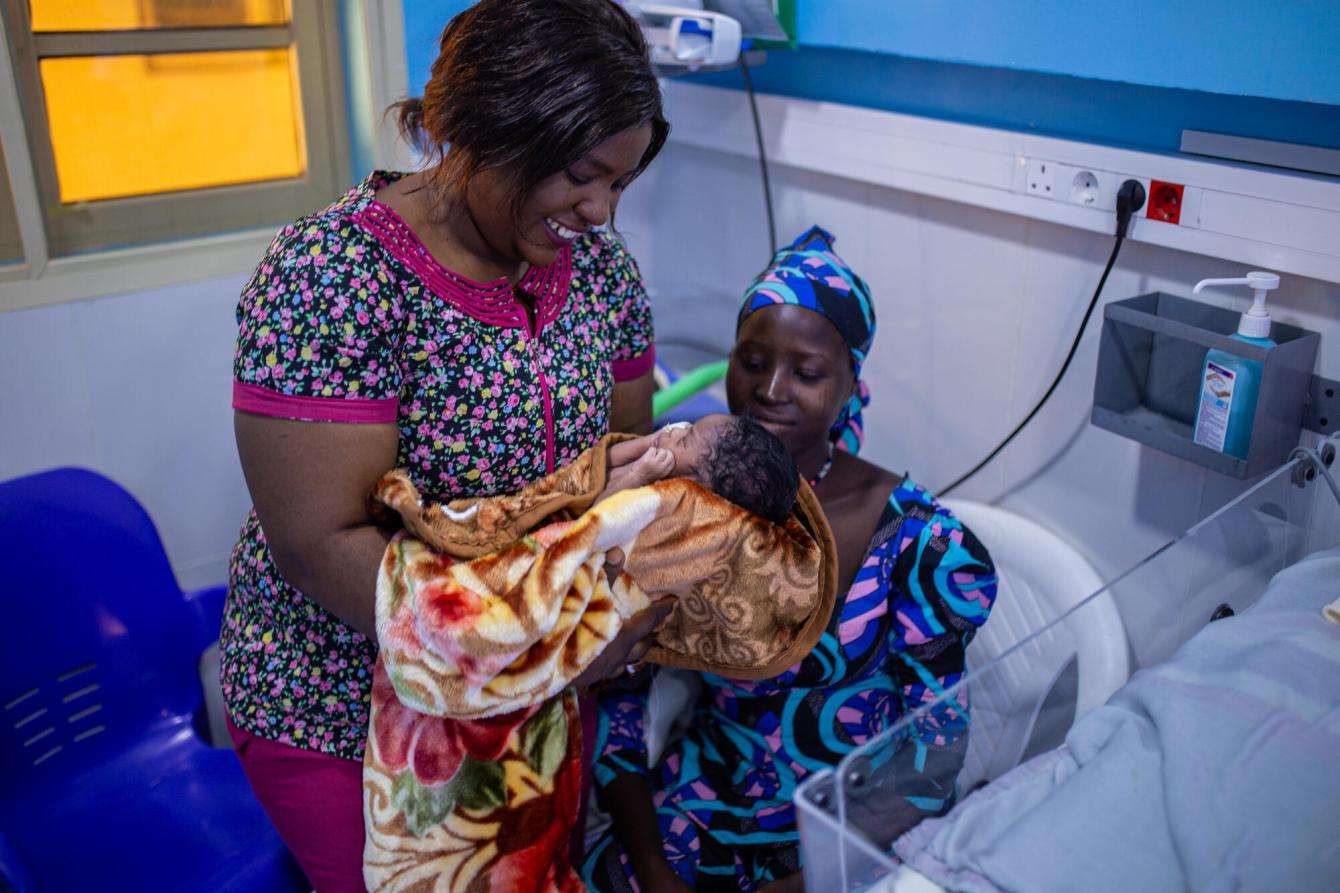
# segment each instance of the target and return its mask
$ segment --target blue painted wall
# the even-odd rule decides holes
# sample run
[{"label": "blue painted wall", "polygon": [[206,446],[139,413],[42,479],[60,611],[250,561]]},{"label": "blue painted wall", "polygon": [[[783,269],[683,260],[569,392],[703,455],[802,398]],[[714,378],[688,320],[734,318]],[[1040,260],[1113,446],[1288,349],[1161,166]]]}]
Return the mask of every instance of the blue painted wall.
[{"label": "blue painted wall", "polygon": [[404,20],[409,86],[411,93],[418,95],[427,80],[431,65],[436,56],[441,32],[452,17],[472,5],[472,0],[403,0]]},{"label": "blue painted wall", "polygon": [[802,45],[884,53],[906,57],[1181,89],[1340,105],[1340,1],[1325,0],[1079,0],[799,0],[798,32]]},{"label": "blue painted wall", "polygon": [[[761,91],[1156,151],[1176,152],[1184,127],[1340,148],[1340,0],[1129,0],[1085,3],[1058,0],[799,0],[799,52],[770,52],[768,64],[757,71],[754,80]],[[410,85],[416,91],[426,81],[441,29],[469,0],[404,0]],[[700,82],[735,88],[742,84],[738,71],[697,77]]]},{"label": "blue painted wall", "polygon": [[[1340,105],[1326,105],[1149,86],[1008,69],[914,59],[850,50],[805,48],[793,53],[769,53],[768,64],[754,71],[754,85],[761,92],[861,106],[999,128],[1157,152],[1178,153],[1183,128],[1340,148]],[[743,80],[737,71],[697,76],[699,82],[739,89]]]}]

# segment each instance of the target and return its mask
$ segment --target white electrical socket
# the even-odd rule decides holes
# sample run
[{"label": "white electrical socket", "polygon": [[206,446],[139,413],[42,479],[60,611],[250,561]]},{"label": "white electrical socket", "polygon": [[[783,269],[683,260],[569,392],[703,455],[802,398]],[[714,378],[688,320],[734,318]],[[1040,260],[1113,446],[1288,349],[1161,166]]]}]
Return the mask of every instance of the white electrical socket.
[{"label": "white electrical socket", "polygon": [[1099,182],[1094,172],[1089,170],[1078,170],[1069,180],[1068,199],[1073,203],[1085,206],[1096,206],[1099,198]]},{"label": "white electrical socket", "polygon": [[1029,159],[1027,164],[1025,184],[1027,194],[1045,198],[1055,198],[1056,167],[1053,162],[1043,160]]},{"label": "white electrical socket", "polygon": [[[1053,162],[1035,162],[1040,167],[1044,165],[1053,178],[1053,193],[1038,193],[1043,196],[1110,214],[1115,214],[1117,193],[1122,183],[1129,179],[1135,179],[1142,183],[1148,196],[1150,180],[1144,177],[1110,172],[1095,168],[1082,167]],[[1030,161],[1030,170],[1034,162]]]}]

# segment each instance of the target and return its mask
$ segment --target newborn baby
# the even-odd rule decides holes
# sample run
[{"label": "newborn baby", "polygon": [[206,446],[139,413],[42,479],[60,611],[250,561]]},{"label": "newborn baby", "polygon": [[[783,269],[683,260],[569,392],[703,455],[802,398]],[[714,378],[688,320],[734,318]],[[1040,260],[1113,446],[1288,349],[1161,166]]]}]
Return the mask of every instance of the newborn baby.
[{"label": "newborn baby", "polygon": [[694,423],[683,422],[667,426],[654,434],[634,439],[612,435],[585,451],[570,464],[512,494],[458,499],[443,504],[424,500],[406,471],[398,469],[385,475],[372,492],[368,512],[383,525],[403,525],[410,534],[457,558],[471,558],[502,547],[566,513],[570,518],[617,493],[670,478],[689,479],[740,508],[775,524],[784,524],[797,499],[799,472],[781,441],[752,419],[713,413]]},{"label": "newborn baby", "polygon": [[[659,662],[729,671],[744,679],[783,669],[814,643],[807,638],[826,623],[831,604],[830,535],[811,493],[799,500],[799,473],[782,443],[758,422],[740,417],[712,414],[693,424],[672,425],[646,438],[610,435],[559,470],[511,494],[453,500],[447,504],[425,501],[403,469],[386,475],[371,494],[374,506],[395,512],[408,534],[391,540],[377,585],[377,632],[386,655],[389,638],[407,641],[410,660],[424,647],[437,652],[452,695],[434,700],[446,715],[470,719],[540,702],[585,671],[625,623],[651,605],[650,593],[676,597],[676,606],[656,635]],[[507,675],[527,677],[524,683],[496,679]]]},{"label": "newborn baby", "polygon": [[780,439],[752,419],[713,413],[695,423],[683,422],[667,426],[652,436],[650,446],[639,460],[632,464],[614,469],[600,499],[627,488],[670,477],[683,477],[693,480],[732,503],[776,524],[784,523],[795,502],[798,486],[798,471]]}]

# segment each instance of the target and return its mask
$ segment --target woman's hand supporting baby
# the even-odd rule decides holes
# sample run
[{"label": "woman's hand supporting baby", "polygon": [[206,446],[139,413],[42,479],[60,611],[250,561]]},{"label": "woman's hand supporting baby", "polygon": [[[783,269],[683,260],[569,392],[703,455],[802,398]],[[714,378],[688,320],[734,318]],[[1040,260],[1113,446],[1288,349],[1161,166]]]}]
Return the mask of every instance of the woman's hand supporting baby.
[{"label": "woman's hand supporting baby", "polygon": [[586,687],[618,675],[629,665],[642,659],[651,644],[650,637],[669,614],[674,604],[674,597],[666,596],[654,602],[646,609],[625,622],[617,635],[580,675],[572,683],[578,687]]},{"label": "woman's hand supporting baby", "polygon": [[[646,485],[669,476],[675,469],[675,457],[669,450],[654,446],[655,434],[611,446],[609,454],[607,484],[597,501],[623,490]],[[626,624],[615,639],[596,659],[577,681],[578,685],[595,683],[623,671],[626,664],[637,662],[650,646],[649,636],[668,614],[673,605],[672,597],[663,597]],[[660,853],[659,834],[648,834],[639,856],[644,856],[635,867],[640,882],[649,890],[690,890],[689,886],[678,878]],[[642,816],[651,830],[657,827],[649,789],[640,777],[629,776],[627,781],[640,784],[650,815]],[[608,553],[611,564],[606,566],[611,578],[621,569],[623,554],[617,549]]]},{"label": "woman's hand supporting baby", "polygon": [[[588,686],[622,673],[627,665],[640,661],[651,645],[650,636],[669,614],[673,606],[673,597],[663,597],[625,623],[617,635],[573,683],[579,687]],[[675,460],[671,452],[654,446],[654,434],[613,445],[609,450],[607,482],[599,496],[597,502],[619,491],[644,486],[664,478],[674,470]],[[611,581],[622,571],[623,552],[616,548],[607,555],[606,573]]]}]

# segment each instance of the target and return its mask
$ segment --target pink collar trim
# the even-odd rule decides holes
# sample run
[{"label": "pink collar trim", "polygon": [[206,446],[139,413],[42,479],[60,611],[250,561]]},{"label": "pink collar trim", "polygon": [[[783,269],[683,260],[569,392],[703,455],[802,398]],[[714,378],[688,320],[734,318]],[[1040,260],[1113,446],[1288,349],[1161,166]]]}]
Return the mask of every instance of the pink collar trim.
[{"label": "pink collar trim", "polygon": [[[353,221],[374,237],[389,252],[424,281],[431,291],[451,306],[484,323],[509,328],[527,328],[527,315],[523,306],[516,299],[511,285],[504,279],[480,283],[449,270],[439,263],[409,226],[393,209],[373,198],[361,209],[352,215]],[[572,249],[570,245],[561,251],[555,262],[545,267],[527,269],[518,286],[535,298],[537,334],[558,317],[568,300],[572,274]]]}]

